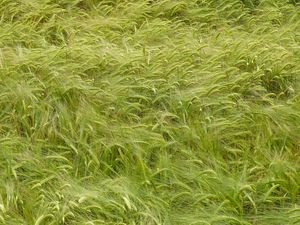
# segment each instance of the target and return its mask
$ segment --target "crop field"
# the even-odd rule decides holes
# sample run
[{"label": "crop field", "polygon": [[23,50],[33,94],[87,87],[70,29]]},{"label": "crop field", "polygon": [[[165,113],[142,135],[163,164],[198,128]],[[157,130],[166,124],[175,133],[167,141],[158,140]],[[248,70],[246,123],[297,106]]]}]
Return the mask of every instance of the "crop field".
[{"label": "crop field", "polygon": [[300,1],[294,0],[0,0],[0,224],[9,225],[296,225],[300,223]]}]

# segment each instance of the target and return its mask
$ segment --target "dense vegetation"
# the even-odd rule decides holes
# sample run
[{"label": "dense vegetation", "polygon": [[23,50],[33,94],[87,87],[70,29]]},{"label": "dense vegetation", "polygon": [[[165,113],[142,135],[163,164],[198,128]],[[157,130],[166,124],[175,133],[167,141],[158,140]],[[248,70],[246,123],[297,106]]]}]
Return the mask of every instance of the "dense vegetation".
[{"label": "dense vegetation", "polygon": [[300,64],[300,7],[297,0],[93,0],[0,0],[0,220],[0,224],[13,225],[216,225],[224,224],[265,225],[300,224],[300,103],[299,86]]}]

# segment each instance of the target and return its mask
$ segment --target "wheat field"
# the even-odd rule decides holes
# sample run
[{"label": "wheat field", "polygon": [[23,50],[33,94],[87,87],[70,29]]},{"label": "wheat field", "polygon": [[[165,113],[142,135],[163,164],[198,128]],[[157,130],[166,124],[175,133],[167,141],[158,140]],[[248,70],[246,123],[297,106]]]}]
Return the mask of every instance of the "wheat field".
[{"label": "wheat field", "polygon": [[300,2],[295,0],[0,0],[0,224],[9,225],[239,225],[300,225],[300,20]]}]

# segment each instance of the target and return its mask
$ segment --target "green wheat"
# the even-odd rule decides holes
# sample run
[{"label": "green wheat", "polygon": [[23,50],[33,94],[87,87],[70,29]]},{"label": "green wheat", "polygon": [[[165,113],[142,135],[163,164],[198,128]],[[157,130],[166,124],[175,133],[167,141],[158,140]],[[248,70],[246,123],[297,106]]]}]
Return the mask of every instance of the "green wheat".
[{"label": "green wheat", "polygon": [[51,0],[0,0],[0,224],[11,225],[217,225],[225,224],[256,225],[300,224],[300,88],[299,84],[300,64],[300,4],[295,0]]}]

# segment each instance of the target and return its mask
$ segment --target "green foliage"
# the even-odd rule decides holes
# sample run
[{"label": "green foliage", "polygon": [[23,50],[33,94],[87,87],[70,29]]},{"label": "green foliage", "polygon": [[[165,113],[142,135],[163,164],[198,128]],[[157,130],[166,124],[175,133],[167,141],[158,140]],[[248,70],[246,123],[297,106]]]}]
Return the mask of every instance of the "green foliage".
[{"label": "green foliage", "polygon": [[300,111],[299,83],[300,65],[300,14],[298,1],[276,0],[107,0],[102,1],[92,0],[28,0],[24,1],[0,0],[0,224],[11,225],[74,225],[160,225],[279,224],[300,224],[300,218]]}]

